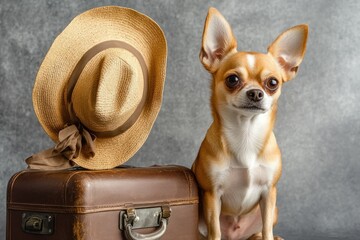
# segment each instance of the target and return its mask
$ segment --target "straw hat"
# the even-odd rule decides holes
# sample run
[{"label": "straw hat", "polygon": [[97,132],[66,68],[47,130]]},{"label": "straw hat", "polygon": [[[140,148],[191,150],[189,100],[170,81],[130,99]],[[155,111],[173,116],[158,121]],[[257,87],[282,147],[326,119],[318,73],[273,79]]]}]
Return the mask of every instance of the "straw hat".
[{"label": "straw hat", "polygon": [[30,168],[47,169],[59,169],[68,167],[76,164],[88,169],[107,169],[115,167],[125,162],[136,153],[143,144],[148,136],[160,109],[165,76],[167,49],[165,37],[160,27],[150,18],[134,10],[126,8],[113,6],[108,6],[89,10],[75,17],[60,35],[54,41],[41,65],[35,81],[33,92],[33,103],[35,111],[40,123],[48,135],[57,143],[56,147],[34,155],[26,160]]}]

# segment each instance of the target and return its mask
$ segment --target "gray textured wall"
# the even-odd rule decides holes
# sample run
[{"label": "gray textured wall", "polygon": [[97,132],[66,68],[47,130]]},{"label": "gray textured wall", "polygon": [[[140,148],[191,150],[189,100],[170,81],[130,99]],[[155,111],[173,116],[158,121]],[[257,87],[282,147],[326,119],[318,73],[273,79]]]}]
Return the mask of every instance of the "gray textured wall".
[{"label": "gray textured wall", "polygon": [[53,145],[37,122],[32,108],[31,95],[33,83],[39,66],[53,40],[76,15],[93,7],[112,4],[130,7],[146,14],[158,22],[165,32],[168,42],[168,57],[167,76],[162,109],[151,134],[144,146],[128,163],[136,165],[167,164],[172,163],[190,166],[211,120],[209,108],[209,76],[198,61],[198,57],[204,20],[209,6],[215,6],[223,13],[232,26],[239,42],[239,50],[264,51],[269,43],[282,31],[291,26],[301,23],[309,23],[310,33],[307,54],[296,79],[286,84],[279,105],[278,118],[275,131],[283,154],[283,175],[279,185],[278,205],[280,209],[280,222],[275,230],[288,239],[316,239],[322,235],[325,239],[359,239],[360,229],[360,112],[359,90],[360,82],[358,70],[360,62],[360,1],[331,1],[323,0],[287,1],[283,0],[269,1],[192,1],[164,0],[142,1],[71,1],[0,0],[0,203],[0,239],[5,237],[5,214],[6,184],[12,174],[26,167],[23,160],[30,155]]}]

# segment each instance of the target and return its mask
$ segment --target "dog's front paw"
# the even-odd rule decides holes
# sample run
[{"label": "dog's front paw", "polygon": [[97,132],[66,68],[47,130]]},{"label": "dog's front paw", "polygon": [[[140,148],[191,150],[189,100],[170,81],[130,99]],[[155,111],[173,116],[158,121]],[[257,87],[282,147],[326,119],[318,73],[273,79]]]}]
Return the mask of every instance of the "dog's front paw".
[{"label": "dog's front paw", "polygon": [[274,240],[284,240],[282,237],[278,236],[274,236]]}]

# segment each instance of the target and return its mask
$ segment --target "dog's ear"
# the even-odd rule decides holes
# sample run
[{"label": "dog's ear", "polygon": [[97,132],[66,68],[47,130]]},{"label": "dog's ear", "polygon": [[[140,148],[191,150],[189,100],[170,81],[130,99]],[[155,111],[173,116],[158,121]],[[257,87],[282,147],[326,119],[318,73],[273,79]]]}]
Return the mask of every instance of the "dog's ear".
[{"label": "dog's ear", "polygon": [[206,69],[210,72],[215,72],[221,59],[230,52],[236,51],[236,40],[233,35],[231,27],[225,19],[217,9],[211,7],[209,9],[204,28],[202,40],[202,47],[200,53],[200,60]]},{"label": "dog's ear", "polygon": [[277,61],[283,69],[285,74],[284,81],[287,81],[293,78],[296,74],[299,66],[303,59],[306,50],[306,46],[308,34],[308,25],[298,25],[287,30],[277,37],[277,39],[268,47],[268,51]]}]

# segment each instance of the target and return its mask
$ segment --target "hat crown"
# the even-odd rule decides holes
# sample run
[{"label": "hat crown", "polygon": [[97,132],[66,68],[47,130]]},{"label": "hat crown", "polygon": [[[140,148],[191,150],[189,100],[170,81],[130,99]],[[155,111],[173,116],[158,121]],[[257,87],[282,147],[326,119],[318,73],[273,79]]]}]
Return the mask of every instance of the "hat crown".
[{"label": "hat crown", "polygon": [[94,132],[104,132],[113,131],[118,128],[126,122],[134,112],[140,103],[143,95],[144,85],[144,81],[141,67],[136,57],[130,52],[124,49],[114,48],[102,51],[95,56],[87,63],[79,77],[73,91],[71,98],[73,109],[75,115],[85,127]]}]

